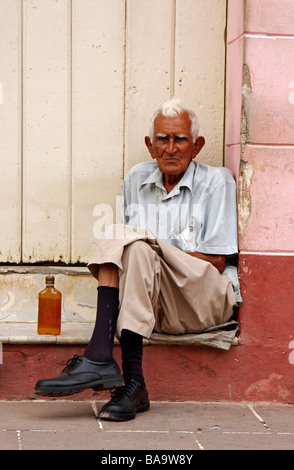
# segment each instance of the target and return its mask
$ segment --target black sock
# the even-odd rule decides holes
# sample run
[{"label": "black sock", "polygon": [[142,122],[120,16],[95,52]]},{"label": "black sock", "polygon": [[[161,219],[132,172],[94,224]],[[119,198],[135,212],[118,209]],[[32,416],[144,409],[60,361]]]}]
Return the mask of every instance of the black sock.
[{"label": "black sock", "polygon": [[119,291],[117,288],[105,286],[98,286],[98,292],[97,311],[95,327],[94,328],[91,339],[85,351],[84,356],[89,359],[96,362],[107,362],[112,359],[114,336],[116,328],[116,323],[118,314],[119,298]]},{"label": "black sock", "polygon": [[134,332],[129,330],[123,329],[121,335],[120,340],[122,355],[122,365],[123,375],[125,383],[131,378],[133,378],[143,385],[145,385],[143,374],[142,366],[143,350],[143,340],[142,336]]}]

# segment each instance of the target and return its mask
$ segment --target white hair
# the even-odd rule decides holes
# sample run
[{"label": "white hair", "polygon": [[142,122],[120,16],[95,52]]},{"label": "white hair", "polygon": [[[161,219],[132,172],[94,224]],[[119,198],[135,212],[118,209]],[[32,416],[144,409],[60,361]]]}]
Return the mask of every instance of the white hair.
[{"label": "white hair", "polygon": [[149,132],[149,136],[151,141],[153,140],[154,130],[154,121],[158,115],[162,115],[165,117],[172,117],[170,118],[176,117],[184,113],[187,113],[190,119],[191,123],[191,128],[190,130],[194,143],[198,137],[199,133],[199,123],[198,118],[194,112],[194,111],[190,109],[183,104],[179,98],[174,98],[168,101],[167,101],[159,108],[155,112],[152,117],[150,124]]}]

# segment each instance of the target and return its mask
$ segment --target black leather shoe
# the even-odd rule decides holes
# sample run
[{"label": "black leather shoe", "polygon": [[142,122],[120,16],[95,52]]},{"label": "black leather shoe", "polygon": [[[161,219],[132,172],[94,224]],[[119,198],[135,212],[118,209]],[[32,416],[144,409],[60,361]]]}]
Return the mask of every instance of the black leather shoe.
[{"label": "black leather shoe", "polygon": [[92,387],[96,391],[101,390],[105,390],[123,386],[124,382],[117,362],[113,359],[109,362],[94,362],[87,359],[86,357],[76,355],[68,361],[67,360],[66,366],[60,375],[52,378],[38,380],[35,386],[34,394],[45,396],[62,396],[74,394]]},{"label": "black leather shoe", "polygon": [[134,379],[129,379],[124,387],[115,390],[111,393],[112,399],[103,406],[99,414],[99,418],[108,420],[123,421],[134,419],[137,412],[143,412],[149,410],[150,406],[147,389]]}]

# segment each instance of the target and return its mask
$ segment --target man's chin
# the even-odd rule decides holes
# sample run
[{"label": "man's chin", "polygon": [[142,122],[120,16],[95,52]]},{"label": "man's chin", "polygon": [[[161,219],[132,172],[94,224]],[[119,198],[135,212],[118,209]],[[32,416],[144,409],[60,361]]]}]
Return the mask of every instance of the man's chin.
[{"label": "man's chin", "polygon": [[168,176],[175,176],[182,175],[186,170],[186,168],[183,169],[181,166],[174,163],[170,163],[170,164],[165,165],[160,168],[163,173]]}]

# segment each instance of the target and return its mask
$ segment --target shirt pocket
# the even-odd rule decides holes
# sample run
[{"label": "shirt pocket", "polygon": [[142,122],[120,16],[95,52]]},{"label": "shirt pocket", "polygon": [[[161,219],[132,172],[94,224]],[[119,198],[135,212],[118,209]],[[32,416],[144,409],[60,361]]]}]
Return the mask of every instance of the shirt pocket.
[{"label": "shirt pocket", "polygon": [[187,227],[179,233],[173,233],[174,242],[175,246],[176,246],[183,251],[187,252],[191,252],[196,251],[195,248],[195,242],[193,230],[193,226],[190,225]]}]

